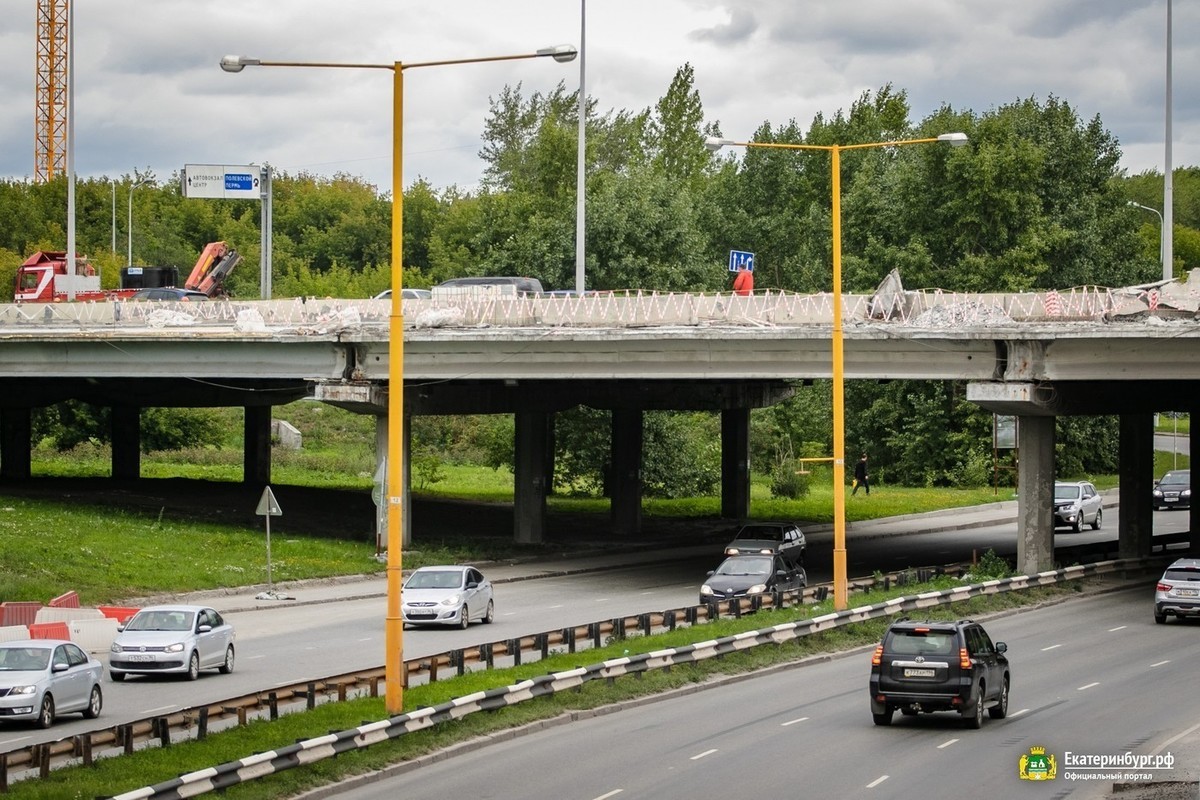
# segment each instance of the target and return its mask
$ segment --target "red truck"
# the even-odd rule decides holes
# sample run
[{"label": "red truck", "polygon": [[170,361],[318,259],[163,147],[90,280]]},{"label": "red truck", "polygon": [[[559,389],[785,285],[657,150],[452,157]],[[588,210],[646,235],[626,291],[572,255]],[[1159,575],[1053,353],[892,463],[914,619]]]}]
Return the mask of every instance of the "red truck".
[{"label": "red truck", "polygon": [[[18,303],[31,302],[99,301],[128,299],[141,289],[178,285],[178,270],[174,267],[126,267],[121,269],[121,289],[101,289],[100,277],[85,257],[76,257],[74,270],[70,269],[66,253],[62,251],[39,251],[31,256],[17,270],[13,299]],[[184,287],[214,297],[224,295],[223,281],[241,260],[241,256],[224,242],[212,242],[204,248]]]}]

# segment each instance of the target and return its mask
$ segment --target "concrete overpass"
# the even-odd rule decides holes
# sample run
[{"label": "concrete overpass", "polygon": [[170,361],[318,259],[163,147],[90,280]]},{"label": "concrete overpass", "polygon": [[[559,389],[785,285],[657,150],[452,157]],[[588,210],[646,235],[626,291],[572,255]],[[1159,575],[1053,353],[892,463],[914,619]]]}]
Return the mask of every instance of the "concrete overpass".
[{"label": "concrete overpass", "polygon": [[[553,413],[582,404],[612,410],[613,524],[617,532],[636,533],[640,524],[641,414],[650,409],[719,410],[722,420],[722,514],[736,519],[749,513],[749,411],[786,398],[795,380],[830,378],[832,301],[828,294],[766,293],[750,297],[680,294],[599,294],[570,298],[476,297],[404,301],[406,414],[513,413],[516,420],[516,538],[540,540]],[[846,379],[950,379],[968,381],[968,398],[995,412],[1019,416],[1021,569],[1045,568],[1052,556],[1053,417],[1066,414],[1118,414],[1121,420],[1122,547],[1128,556],[1149,553],[1153,412],[1164,410],[1195,411],[1200,368],[1200,275],[1187,281],[1117,290],[1090,287],[1057,292],[1004,295],[909,292],[888,281],[872,296],[843,296]],[[175,306],[131,303],[0,306],[0,480],[28,476],[31,408],[72,398],[114,408],[113,476],[138,477],[138,409],[151,406],[242,406],[246,411],[245,481],[264,484],[270,479],[269,407],[307,396],[376,416],[378,453],[387,438],[388,302],[298,298],[290,301],[222,302]]]}]

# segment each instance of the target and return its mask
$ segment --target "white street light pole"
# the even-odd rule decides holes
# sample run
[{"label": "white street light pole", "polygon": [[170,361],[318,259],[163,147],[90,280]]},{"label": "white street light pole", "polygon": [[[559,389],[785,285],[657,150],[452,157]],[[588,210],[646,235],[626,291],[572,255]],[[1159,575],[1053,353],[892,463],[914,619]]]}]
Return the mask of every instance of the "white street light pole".
[{"label": "white street light pole", "polygon": [[1172,275],[1172,271],[1168,265],[1167,244],[1167,229],[1164,215],[1155,208],[1143,205],[1134,201],[1129,201],[1128,205],[1132,207],[1136,207],[1150,212],[1156,215],[1160,221],[1160,260],[1163,272],[1163,279],[1168,280]]},{"label": "white street light pole", "polygon": [[1167,0],[1166,53],[1165,124],[1165,134],[1163,224],[1163,280],[1169,280],[1174,277],[1173,262],[1173,201],[1172,126],[1172,11],[1171,0]]},{"label": "white street light pole", "polygon": [[585,237],[586,153],[585,140],[586,118],[585,43],[586,13],[586,0],[581,0],[581,28],[579,52],[580,73],[578,107],[577,168],[576,239],[576,255],[575,290],[578,295],[583,295],[585,288]]}]

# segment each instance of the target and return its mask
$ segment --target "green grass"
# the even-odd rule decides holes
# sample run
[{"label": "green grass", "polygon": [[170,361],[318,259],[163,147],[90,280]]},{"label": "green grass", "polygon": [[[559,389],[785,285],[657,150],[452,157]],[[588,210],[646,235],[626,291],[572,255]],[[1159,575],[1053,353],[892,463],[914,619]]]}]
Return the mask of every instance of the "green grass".
[{"label": "green grass", "polygon": [[[887,622],[874,620],[807,637],[782,645],[762,646],[710,660],[613,682],[593,681],[573,691],[466,718],[322,762],[307,769],[297,769],[228,789],[222,796],[234,800],[271,800],[288,797],[330,782],[377,769],[483,735],[573,711],[589,709],[700,684],[719,678],[798,661],[810,656],[847,650],[877,642]],[[286,746],[298,741],[356,727],[366,721],[387,718],[382,698],[365,698],[320,706],[312,712],[288,714],[275,722],[257,722],[211,736],[203,742],[190,741],[139,751],[133,755],[99,760],[95,766],[56,770],[47,778],[12,783],[7,796],[17,800],[53,800],[104,796],[167,780],[185,773]],[[404,694],[405,710],[429,706],[486,689],[509,685],[524,679],[611,659],[730,635],[830,612],[828,603],[727,619],[648,637],[634,636],[577,654],[554,653],[546,660],[517,667],[480,672],[409,689]],[[1078,583],[994,595],[924,610],[922,614],[932,619],[983,616],[994,612],[1073,596],[1084,587]],[[878,603],[891,597],[954,586],[954,579],[942,578],[930,583],[854,596],[856,604]]]}]

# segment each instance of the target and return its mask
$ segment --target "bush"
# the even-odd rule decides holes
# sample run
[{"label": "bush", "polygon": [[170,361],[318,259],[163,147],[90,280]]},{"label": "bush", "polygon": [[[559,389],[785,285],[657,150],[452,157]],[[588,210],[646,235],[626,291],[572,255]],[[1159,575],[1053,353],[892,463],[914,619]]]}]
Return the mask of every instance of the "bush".
[{"label": "bush", "polygon": [[805,497],[810,493],[811,479],[811,474],[807,472],[801,472],[801,462],[789,459],[778,464],[775,468],[772,476],[771,491],[772,496],[777,498],[795,500]]}]

